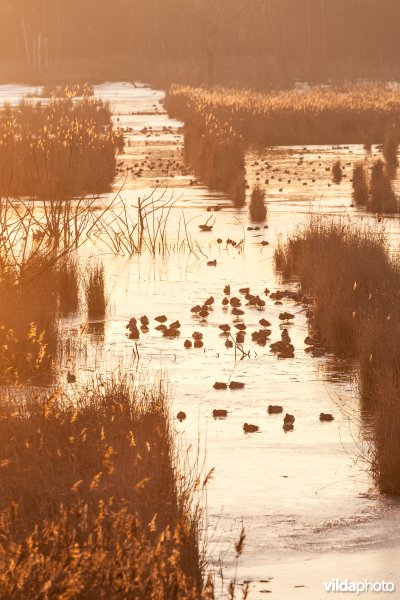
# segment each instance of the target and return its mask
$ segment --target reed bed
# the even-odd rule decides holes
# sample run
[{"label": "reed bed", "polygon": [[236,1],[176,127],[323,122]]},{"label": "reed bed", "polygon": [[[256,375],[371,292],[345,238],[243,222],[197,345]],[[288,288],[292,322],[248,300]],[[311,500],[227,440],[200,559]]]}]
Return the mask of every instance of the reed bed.
[{"label": "reed bed", "polygon": [[73,98],[92,97],[94,94],[94,90],[92,85],[88,83],[79,83],[62,86],[60,85],[44,85],[41,91],[40,97],[45,98]]},{"label": "reed bed", "polygon": [[105,286],[105,276],[103,263],[99,262],[94,264],[89,264],[85,280],[85,292],[88,314],[89,318],[104,318],[107,306],[107,300]]},{"label": "reed bed", "polygon": [[249,211],[252,221],[257,222],[262,222],[266,220],[267,214],[267,208],[265,202],[265,190],[259,186],[255,186],[252,191],[249,207]]},{"label": "reed bed", "polygon": [[400,209],[400,202],[396,195],[392,185],[393,171],[394,166],[386,163],[379,159],[372,164],[370,177],[368,177],[368,168],[367,164],[359,163],[354,166],[353,171],[353,199],[356,206],[363,206],[368,211],[374,213],[382,213],[391,214],[398,213]]},{"label": "reed bed", "polygon": [[202,582],[202,557],[199,548],[199,511],[193,503],[193,491],[203,484],[189,474],[184,476],[177,468],[166,401],[166,390],[164,384],[142,385],[122,378],[105,383],[100,381],[70,398],[59,390],[36,397],[23,390],[18,396],[2,392],[0,428],[0,598],[7,600],[47,598],[161,599],[192,600],[214,597],[211,584],[204,590]]},{"label": "reed bed", "polygon": [[0,195],[4,197],[32,197],[46,199],[64,199],[87,194],[98,194],[109,191],[115,174],[116,164],[116,154],[123,149],[122,133],[113,129],[109,105],[99,100],[87,97],[80,99],[52,97],[47,103],[26,101],[21,102],[17,107],[5,106],[0,109],[0,160],[2,167],[0,181]]},{"label": "reed bed", "polygon": [[278,247],[275,257],[277,267],[285,277],[298,277],[304,290],[314,298],[313,316],[310,322],[311,329],[323,339],[325,346],[340,357],[357,359],[360,391],[364,408],[372,412],[374,427],[373,435],[374,443],[373,473],[381,492],[400,495],[400,405],[398,401],[400,394],[400,306],[399,301],[400,279],[400,264],[398,259],[390,256],[384,234],[367,229],[359,229],[346,223],[313,218],[306,228],[289,238],[287,243]]},{"label": "reed bed", "polygon": [[381,84],[336,88],[315,87],[305,90],[296,90],[273,92],[265,94],[249,90],[220,88],[209,89],[175,85],[171,86],[167,95],[166,104],[168,111],[186,122],[198,114],[214,119],[242,138],[245,144],[280,145],[375,143],[383,143],[385,132],[398,125],[400,110],[400,94],[388,85]]}]

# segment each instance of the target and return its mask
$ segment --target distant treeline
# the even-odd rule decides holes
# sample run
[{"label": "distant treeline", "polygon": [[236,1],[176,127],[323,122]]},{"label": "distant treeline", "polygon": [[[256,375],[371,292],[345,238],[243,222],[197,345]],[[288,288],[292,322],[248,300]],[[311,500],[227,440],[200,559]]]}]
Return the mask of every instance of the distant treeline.
[{"label": "distant treeline", "polygon": [[163,85],[175,82],[198,84],[227,84],[262,88],[274,85],[283,85],[296,79],[316,81],[351,78],[398,77],[400,73],[400,37],[397,32],[400,19],[400,2],[396,0],[112,0],[2,0],[0,4],[0,76],[3,80],[51,77],[56,72],[59,76],[125,79],[145,77]]}]

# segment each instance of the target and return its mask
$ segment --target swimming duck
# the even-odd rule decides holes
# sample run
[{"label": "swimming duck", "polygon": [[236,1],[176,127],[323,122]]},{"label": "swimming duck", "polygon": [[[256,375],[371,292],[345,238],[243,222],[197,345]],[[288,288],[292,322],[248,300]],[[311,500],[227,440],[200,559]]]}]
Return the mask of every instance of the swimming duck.
[{"label": "swimming duck", "polygon": [[226,390],[228,386],[227,385],[226,383],[222,382],[215,382],[213,386],[214,389],[219,390]]},{"label": "swimming duck", "polygon": [[334,420],[334,416],[332,414],[326,413],[321,413],[319,417],[320,421],[323,421],[330,422]]},{"label": "swimming duck", "polygon": [[177,419],[181,422],[186,419],[186,415],[185,412],[181,411],[180,410],[177,414]]},{"label": "swimming duck", "polygon": [[227,417],[228,413],[228,411],[224,409],[214,409],[212,413],[214,418],[223,418]]},{"label": "swimming duck", "polygon": [[279,319],[283,321],[288,321],[295,318],[295,315],[292,314],[288,312],[284,312],[279,314]]},{"label": "swimming duck", "polygon": [[269,414],[279,414],[283,412],[283,407],[278,405],[269,405],[267,410]]},{"label": "swimming duck", "polygon": [[231,381],[229,385],[229,388],[232,390],[239,389],[243,389],[245,386],[245,384],[241,382]]},{"label": "swimming duck", "polygon": [[243,429],[245,433],[252,433],[257,432],[259,431],[259,427],[255,425],[246,423],[243,425]]},{"label": "swimming duck", "polygon": [[160,315],[155,318],[156,321],[162,324],[166,322],[167,321],[167,317],[164,315]]},{"label": "swimming duck", "polygon": [[291,424],[293,425],[295,421],[295,416],[287,413],[286,414],[284,418],[284,424],[289,425],[287,424]]}]

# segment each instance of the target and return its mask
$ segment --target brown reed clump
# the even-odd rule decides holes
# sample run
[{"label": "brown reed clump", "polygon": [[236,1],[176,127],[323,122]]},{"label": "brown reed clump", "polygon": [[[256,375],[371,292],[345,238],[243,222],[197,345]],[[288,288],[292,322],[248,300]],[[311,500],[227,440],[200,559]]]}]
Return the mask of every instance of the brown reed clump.
[{"label": "brown reed clump", "polygon": [[35,398],[22,391],[19,397],[2,394],[0,428],[0,595],[0,599],[75,598],[156,598],[184,600],[199,600],[202,596],[202,575],[198,528],[199,515],[192,503],[192,485],[188,477],[181,476],[176,469],[164,387],[132,385],[126,379],[92,386],[72,399],[64,396],[60,390]]},{"label": "brown reed clump", "polygon": [[88,83],[76,83],[78,84],[64,85],[66,86],[54,85],[47,85],[43,86],[40,96],[43,98],[73,98],[92,97],[94,94],[94,90],[92,85]]},{"label": "brown reed clump", "polygon": [[265,221],[267,214],[267,208],[265,202],[265,190],[256,184],[252,191],[249,208],[250,216],[253,222],[260,222]]},{"label": "brown reed clump", "polygon": [[110,107],[100,100],[87,97],[77,100],[70,97],[61,99],[53,98],[47,103],[27,101],[21,102],[17,107],[5,106],[0,109],[0,162],[2,166],[0,181],[0,195],[7,197],[19,197],[26,196],[47,199],[63,199],[86,194],[98,194],[109,191],[114,177],[116,166],[116,155],[123,147],[123,135],[112,127]]},{"label": "brown reed clump", "polygon": [[58,290],[59,300],[59,313],[63,316],[74,313],[77,313],[79,306],[80,278],[78,262],[76,258],[72,255],[68,255],[58,262],[57,267]]},{"label": "brown reed clump", "polygon": [[334,184],[338,184],[342,181],[343,177],[343,172],[342,170],[340,161],[336,161],[332,168],[332,174]]},{"label": "brown reed clump", "polygon": [[370,212],[379,213],[394,213],[399,212],[399,202],[393,189],[391,181],[391,178],[385,170],[385,166],[383,161],[379,160],[374,163],[371,171],[370,194],[367,208]]},{"label": "brown reed clump", "polygon": [[341,357],[356,359],[358,364],[359,382],[364,407],[372,411],[374,428],[373,435],[374,447],[372,468],[379,488],[387,493],[400,495],[400,405],[397,400],[400,394],[400,308],[398,298],[400,286],[400,264],[390,257],[383,236],[366,229],[360,229],[338,222],[330,222],[314,219],[304,231],[290,238],[284,246],[280,246],[276,254],[276,264],[286,277],[295,275],[299,277],[302,287],[314,297],[314,315],[312,325],[324,339],[327,347]]},{"label": "brown reed clump", "polygon": [[366,166],[362,163],[357,163],[353,168],[353,180],[352,184],[353,188],[353,199],[356,206],[361,206],[366,207],[368,203],[369,195],[368,179],[367,174]]},{"label": "brown reed clump", "polygon": [[386,163],[389,167],[392,167],[395,171],[398,165],[398,154],[399,138],[398,133],[396,127],[392,126],[386,130],[384,137],[382,152]]},{"label": "brown reed clump", "polygon": [[186,121],[195,113],[213,116],[244,139],[245,144],[282,145],[373,143],[382,143],[385,131],[398,121],[400,110],[400,99],[398,93],[389,86],[381,85],[363,85],[339,88],[325,88],[316,86],[306,90],[295,90],[265,93],[248,90],[219,88],[210,89],[173,85],[169,90],[166,103],[168,111]]},{"label": "brown reed clump", "polygon": [[105,316],[107,305],[107,300],[105,288],[105,278],[104,267],[102,263],[97,263],[89,265],[85,282],[85,291],[88,314],[89,318],[102,318]]},{"label": "brown reed clump", "polygon": [[58,329],[56,321],[57,305],[57,276],[50,258],[39,255],[30,257],[18,268],[0,259],[0,385],[22,383],[46,384],[52,382],[58,343]]},{"label": "brown reed clump", "polygon": [[243,206],[245,202],[245,169],[244,146],[239,136],[235,135],[233,131],[222,124],[212,115],[208,115],[201,113],[193,113],[185,124],[184,135],[184,143],[185,159],[193,168],[196,173],[210,189],[223,192],[233,201],[236,206]]}]

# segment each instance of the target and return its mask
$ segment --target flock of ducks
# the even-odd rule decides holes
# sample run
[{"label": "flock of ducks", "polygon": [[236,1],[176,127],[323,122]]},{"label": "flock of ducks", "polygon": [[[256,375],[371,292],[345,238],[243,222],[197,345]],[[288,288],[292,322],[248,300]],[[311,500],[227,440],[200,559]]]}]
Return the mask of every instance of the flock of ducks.
[{"label": "flock of ducks", "polygon": [[[218,325],[220,332],[220,337],[225,338],[225,347],[230,348],[236,346],[242,349],[247,333],[247,327],[242,318],[245,313],[244,307],[248,307],[263,311],[267,303],[260,295],[252,294],[249,287],[239,288],[239,296],[232,295],[231,286],[228,284],[223,287],[222,308],[224,312],[231,312],[232,322]],[[307,308],[308,317],[313,316],[308,306],[311,302],[310,298],[298,291],[286,290],[279,290],[272,292],[266,287],[263,294],[273,301],[275,305],[282,305],[284,300],[290,300]],[[295,349],[292,343],[287,326],[281,330],[280,340],[270,343],[271,352],[281,359],[290,359],[294,357]],[[165,338],[174,338],[179,336],[181,327],[179,320],[169,321],[165,314],[154,317],[155,330],[160,331]],[[126,327],[129,331],[128,338],[134,340],[138,340],[141,334],[149,333],[150,319],[145,315],[137,319],[132,317]],[[214,297],[210,296],[190,309],[191,315],[204,324],[214,309],[216,302]],[[251,333],[251,339],[255,343],[264,347],[269,341],[272,333],[270,321],[263,317],[258,321],[260,328]],[[316,335],[310,335],[305,338],[306,351],[317,357],[324,354],[323,340]],[[203,333],[194,330],[191,339],[187,338],[183,345],[186,350],[193,348],[201,349],[204,345]],[[212,387],[216,390],[242,390],[245,386],[244,382],[235,381],[216,381]],[[283,431],[288,432],[294,430],[295,416],[287,412],[283,419]],[[283,310],[278,317],[280,322],[283,327],[295,319],[295,314]],[[259,432],[260,426],[245,422],[242,429],[246,434]],[[225,419],[229,412],[225,409],[213,409],[212,413],[213,419]],[[267,411],[269,415],[278,415],[283,413],[283,407],[279,405],[269,405]],[[334,415],[327,413],[320,413],[319,418],[320,422],[330,422],[334,420]],[[177,418],[181,423],[187,418],[185,411],[178,411]]]}]

